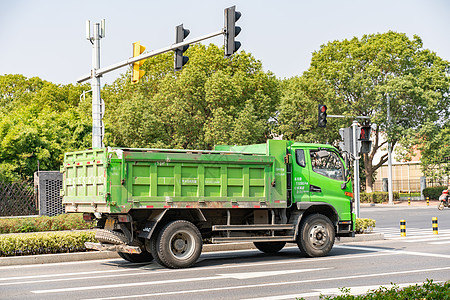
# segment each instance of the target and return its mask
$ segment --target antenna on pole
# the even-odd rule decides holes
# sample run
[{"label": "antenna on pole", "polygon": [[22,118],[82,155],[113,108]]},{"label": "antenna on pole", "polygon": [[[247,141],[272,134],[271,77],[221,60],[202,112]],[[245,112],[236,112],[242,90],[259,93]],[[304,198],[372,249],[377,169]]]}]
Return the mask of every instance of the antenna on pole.
[{"label": "antenna on pole", "polygon": [[103,38],[105,37],[105,19],[102,19],[101,22],[101,30],[100,37]]},{"label": "antenna on pole", "polygon": [[91,27],[90,24],[90,20],[86,20],[86,39],[89,40],[91,39],[90,28]]}]

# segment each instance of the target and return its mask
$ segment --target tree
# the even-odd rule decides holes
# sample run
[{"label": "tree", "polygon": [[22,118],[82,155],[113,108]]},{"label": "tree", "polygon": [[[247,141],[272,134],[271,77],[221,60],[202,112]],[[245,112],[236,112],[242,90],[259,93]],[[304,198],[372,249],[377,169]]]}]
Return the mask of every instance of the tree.
[{"label": "tree", "polygon": [[0,77],[0,98],[2,102],[0,108],[0,180],[7,181],[13,181],[33,178],[33,174],[38,168],[38,160],[41,170],[59,170],[65,152],[90,147],[90,134],[91,128],[89,115],[86,114],[86,105],[80,101],[80,95],[83,90],[87,90],[88,86],[78,86],[68,85],[60,86],[42,80],[36,77],[29,79],[21,75],[6,75]]},{"label": "tree", "polygon": [[[449,63],[439,57],[433,52],[423,48],[422,40],[416,35],[411,40],[404,34],[390,31],[386,33],[365,35],[360,39],[355,37],[351,40],[335,41],[322,45],[320,50],[313,53],[310,68],[303,74],[304,80],[312,80],[324,87],[326,92],[316,90],[315,95],[323,94],[322,101],[329,107],[329,114],[342,114],[350,116],[371,116],[371,122],[378,125],[373,135],[372,152],[363,155],[365,170],[367,192],[372,191],[373,183],[372,178],[377,169],[388,160],[386,154],[377,162],[373,161],[375,153],[385,146],[389,140],[394,146],[404,134],[408,128],[419,128],[421,124],[438,120],[439,116],[449,106]],[[388,125],[386,111],[388,93],[390,97],[390,103],[392,122]],[[384,140],[380,137],[384,134]]]},{"label": "tree", "polygon": [[173,53],[149,59],[143,66],[146,73],[138,85],[130,85],[127,73],[112,85],[105,87],[103,97],[106,103],[106,113],[105,120],[108,132],[106,141],[108,145],[131,147],[154,147],[196,149],[210,149],[216,144],[243,144],[264,142],[270,134],[269,120],[275,113],[279,97],[278,81],[272,73],[263,71],[261,63],[248,53],[240,52],[229,58],[224,58],[223,50],[214,45],[205,46],[197,44],[190,47],[186,52],[189,57],[189,63],[180,71],[173,73]]},{"label": "tree", "polygon": [[402,147],[398,147],[398,151],[400,156],[408,160],[415,154],[415,150],[419,150],[421,155],[421,163],[422,171],[427,178],[431,178],[435,180],[439,180],[450,176],[450,123],[447,119],[444,124],[440,125],[435,122],[426,122],[418,131],[412,130],[400,141]]}]

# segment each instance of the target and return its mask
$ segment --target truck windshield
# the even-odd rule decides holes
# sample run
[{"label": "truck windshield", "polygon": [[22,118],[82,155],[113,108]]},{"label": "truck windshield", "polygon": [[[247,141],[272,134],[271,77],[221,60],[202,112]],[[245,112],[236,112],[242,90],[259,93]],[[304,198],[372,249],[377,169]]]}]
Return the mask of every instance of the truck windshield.
[{"label": "truck windshield", "polygon": [[313,171],[317,173],[332,179],[339,180],[343,181],[344,168],[341,160],[337,154],[329,150],[319,149],[321,150],[311,150],[310,153],[312,168]]}]

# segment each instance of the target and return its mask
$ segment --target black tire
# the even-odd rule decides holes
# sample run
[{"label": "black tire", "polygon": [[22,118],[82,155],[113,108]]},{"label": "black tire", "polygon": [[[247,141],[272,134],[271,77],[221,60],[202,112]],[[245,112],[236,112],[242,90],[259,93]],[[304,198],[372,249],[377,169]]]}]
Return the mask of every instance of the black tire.
[{"label": "black tire", "polygon": [[287,242],[278,241],[276,242],[255,242],[253,243],[257,249],[265,253],[272,254],[279,252],[282,248],[283,249],[286,243]]},{"label": "black tire", "polygon": [[440,210],[443,210],[444,208],[444,202],[442,201],[440,201],[437,207],[439,211]]},{"label": "black tire", "polygon": [[151,253],[155,261],[156,262],[160,265],[164,267],[167,267],[159,257],[159,255],[157,251],[157,239],[159,232],[156,231],[156,228],[155,231],[152,235],[150,239],[146,239],[145,244],[146,250]]},{"label": "black tire", "polygon": [[121,252],[118,252],[118,255],[122,258],[130,262],[135,263],[139,263],[150,262],[154,259],[153,258],[152,254],[148,252],[140,241],[134,240],[131,244],[131,246],[138,246],[141,248],[142,252],[139,254],[133,254]]},{"label": "black tire", "polygon": [[202,240],[201,235],[197,227],[190,222],[183,220],[177,220],[169,223],[162,228],[156,241],[156,250],[157,256],[161,261],[163,265],[169,268],[186,268],[191,266],[196,262],[202,251]]},{"label": "black tire", "polygon": [[304,254],[309,257],[319,257],[327,255],[331,250],[334,244],[335,238],[335,231],[333,225],[328,217],[320,214],[313,214],[306,217],[301,223],[300,228],[299,235],[297,239],[297,243],[300,250]]},{"label": "black tire", "polygon": [[96,232],[95,237],[98,241],[102,243],[117,244],[126,244],[128,241],[127,237],[122,233],[116,231],[112,231],[103,229],[97,229]]}]

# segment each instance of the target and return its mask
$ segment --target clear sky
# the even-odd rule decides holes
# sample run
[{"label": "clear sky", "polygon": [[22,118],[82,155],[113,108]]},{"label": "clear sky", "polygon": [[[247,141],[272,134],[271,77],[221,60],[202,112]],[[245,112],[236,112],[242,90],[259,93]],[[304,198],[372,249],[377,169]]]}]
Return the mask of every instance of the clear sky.
[{"label": "clear sky", "polygon": [[[450,60],[450,1],[442,0],[299,0],[295,1],[237,0],[194,0],[184,1],[176,0],[154,1],[80,0],[74,1],[52,0],[0,0],[0,74],[22,74],[28,77],[36,76],[58,84],[76,83],[77,78],[89,72],[91,65],[92,46],[85,38],[85,21],[100,22],[101,18],[106,18],[106,37],[101,40],[101,66],[105,67],[132,57],[132,43],[139,40],[149,51],[172,45],[175,39],[175,26],[183,23],[191,32],[188,39],[217,31],[223,27],[223,9],[234,4],[243,15],[237,24],[243,29],[237,39],[242,43],[241,49],[251,53],[262,62],[265,70],[271,70],[279,79],[299,75],[309,67],[312,52],[319,50],[321,45],[331,41],[391,30],[405,33],[411,38],[415,33],[423,39],[424,47],[432,50],[445,59]],[[127,70],[123,68],[118,71],[106,74],[102,77],[102,83],[112,83],[118,75]],[[222,47],[224,38],[218,37],[205,41]]]}]

